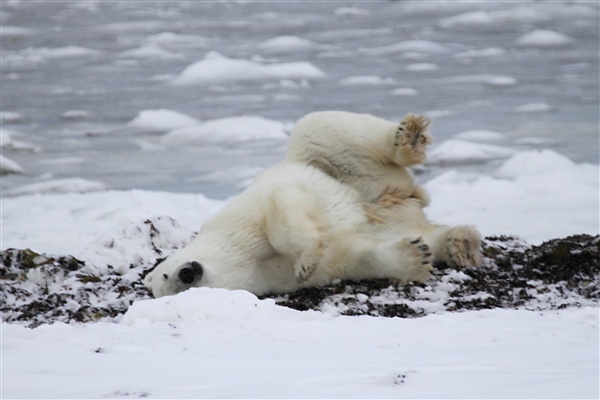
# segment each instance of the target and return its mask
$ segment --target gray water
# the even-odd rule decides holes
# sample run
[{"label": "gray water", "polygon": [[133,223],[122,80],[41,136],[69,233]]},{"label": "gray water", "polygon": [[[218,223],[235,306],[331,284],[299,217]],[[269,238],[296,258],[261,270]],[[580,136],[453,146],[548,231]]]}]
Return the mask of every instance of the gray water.
[{"label": "gray water", "polygon": [[[118,190],[131,188],[202,193],[219,199],[240,191],[241,183],[260,169],[276,163],[286,151],[281,143],[263,142],[249,146],[168,148],[150,150],[144,145],[160,134],[134,130],[126,126],[142,109],[173,109],[205,120],[253,114],[291,123],[310,111],[333,109],[370,113],[396,121],[408,112],[432,114],[432,131],[438,143],[461,131],[486,129],[506,134],[509,146],[526,149],[540,147],[551,148],[578,162],[599,163],[599,14],[597,2],[485,2],[475,3],[427,2],[280,2],[120,1],[2,1],[1,22],[7,33],[2,35],[1,110],[23,114],[23,121],[3,122],[4,127],[19,133],[18,139],[35,145],[39,152],[3,150],[3,154],[26,168],[24,174],[1,177],[3,190],[51,178],[78,177],[100,181]],[[176,76],[187,66],[203,58],[211,50],[232,58],[251,59],[257,55],[271,62],[309,61],[327,74],[327,78],[294,88],[262,82],[233,83],[215,86],[173,86],[165,77]],[[178,56],[168,58],[125,58],[119,53],[141,47],[150,36],[165,32],[199,36],[197,41],[161,46]],[[328,46],[317,50],[272,54],[261,51],[258,44],[271,38],[290,34]],[[521,48],[514,43],[520,36],[537,29],[556,31],[571,38],[571,44],[556,48]],[[451,52],[438,54],[396,52],[374,55],[368,50],[408,40],[426,40],[447,46]],[[98,51],[90,55],[56,58],[39,56],[41,48],[60,48],[74,45]],[[346,77],[366,75],[395,79],[394,85],[342,86],[338,82]],[[498,87],[455,77],[486,74],[515,77],[515,85]],[[475,11],[486,23],[449,26],[447,18]],[[455,54],[488,48],[503,48],[503,54],[487,57],[459,57]],[[546,112],[520,113],[514,110],[520,105],[543,102],[552,108]],[[489,174],[498,161],[474,165],[452,166]],[[68,120],[61,116],[68,110],[86,110],[91,116],[83,120]],[[428,71],[409,71],[406,66],[413,63],[434,63],[439,69]],[[413,88],[419,92],[414,96],[397,96],[392,93],[395,88]],[[540,144],[519,144],[523,137],[548,139]],[[440,167],[428,167],[421,180],[441,172]],[[28,29],[19,34],[13,27]]]}]

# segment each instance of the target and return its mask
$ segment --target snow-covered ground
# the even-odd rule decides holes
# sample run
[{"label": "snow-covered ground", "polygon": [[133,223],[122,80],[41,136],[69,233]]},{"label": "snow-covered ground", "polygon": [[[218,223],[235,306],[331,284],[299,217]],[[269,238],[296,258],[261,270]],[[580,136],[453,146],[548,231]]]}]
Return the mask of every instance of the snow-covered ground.
[{"label": "snow-covered ground", "polygon": [[[138,2],[31,2],[14,0],[2,2],[2,98],[0,147],[2,179],[0,250],[19,247],[56,255],[74,255],[94,267],[111,265],[125,275],[131,262],[152,263],[157,256],[138,233],[149,228],[145,221],[159,223],[168,236],[163,248],[184,243],[248,181],[283,157],[291,122],[310,111],[336,108],[398,119],[410,111],[432,115],[435,140],[427,166],[418,175],[433,199],[426,213],[436,222],[475,225],[485,235],[513,234],[533,244],[572,234],[599,234],[598,97],[598,4],[590,2],[480,3],[425,2],[349,3],[155,2],[154,7]],[[597,306],[540,311],[501,309],[459,313],[442,311],[414,319],[336,316],[335,312],[298,312],[242,292],[198,288],[173,297],[138,301],[124,316],[95,323],[42,325],[34,329],[2,322],[2,398],[599,398],[599,315]],[[98,306],[119,299],[97,298]]]}]

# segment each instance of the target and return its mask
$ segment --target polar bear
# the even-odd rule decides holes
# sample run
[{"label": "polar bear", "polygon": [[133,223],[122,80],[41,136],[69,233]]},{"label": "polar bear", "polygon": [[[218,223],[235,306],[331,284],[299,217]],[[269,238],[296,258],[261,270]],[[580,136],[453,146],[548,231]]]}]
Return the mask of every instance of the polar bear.
[{"label": "polar bear", "polygon": [[429,122],[425,117],[410,115],[397,124],[370,115],[341,112],[321,112],[311,114],[299,120],[291,133],[288,152],[282,163],[264,172],[243,192],[224,207],[216,216],[204,223],[197,237],[186,247],[175,252],[147,275],[144,281],[156,297],[175,294],[188,288],[200,286],[247,290],[257,295],[293,291],[302,287],[326,285],[336,279],[356,280],[382,278],[391,278],[401,282],[415,281],[424,282],[430,275],[433,261],[442,261],[461,266],[478,265],[480,260],[478,231],[468,226],[452,227],[430,223],[422,210],[429,202],[425,190],[417,184],[407,167],[424,162],[426,146],[432,141],[427,131]]},{"label": "polar bear", "polygon": [[327,285],[337,278],[355,280],[382,278],[393,278],[401,282],[426,280],[432,269],[432,253],[417,233],[396,231],[382,224],[364,203],[362,196],[356,189],[333,178],[314,166],[292,161],[285,161],[263,173],[243,192],[229,203],[211,219],[205,222],[196,238],[187,246],[175,252],[146,276],[144,282],[156,297],[175,294],[191,287],[214,287],[247,290],[257,295],[278,292],[290,292],[302,287]]},{"label": "polar bear", "polygon": [[433,142],[428,130],[430,122],[425,116],[409,114],[398,123],[385,120],[372,115],[338,111],[324,111],[308,114],[296,123],[290,135],[286,160],[315,166],[337,180],[351,186],[360,192],[371,213],[378,218],[393,231],[422,236],[424,241],[432,250],[436,261],[462,266],[475,266],[481,264],[480,235],[473,227],[467,226],[452,227],[433,224],[428,221],[423,210],[429,203],[429,198],[424,188],[417,184],[408,168],[423,163],[426,157],[426,147]]}]

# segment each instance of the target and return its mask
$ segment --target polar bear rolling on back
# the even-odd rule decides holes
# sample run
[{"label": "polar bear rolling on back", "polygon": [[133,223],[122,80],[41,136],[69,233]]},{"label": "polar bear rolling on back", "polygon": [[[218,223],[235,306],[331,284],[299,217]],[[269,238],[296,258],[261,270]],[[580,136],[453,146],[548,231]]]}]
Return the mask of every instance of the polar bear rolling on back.
[{"label": "polar bear rolling on back", "polygon": [[434,261],[442,261],[461,266],[479,265],[480,261],[480,239],[477,230],[467,226],[451,227],[429,223],[422,210],[429,202],[423,188],[416,184],[407,167],[424,162],[426,146],[431,142],[427,129],[429,122],[425,117],[409,115],[398,124],[369,115],[330,111],[310,114],[298,121],[291,134],[287,156],[284,161],[261,174],[247,189],[229,203],[213,218],[205,222],[196,238],[187,246],[175,252],[147,275],[144,281],[156,297],[175,294],[191,287],[215,287],[247,290],[257,295],[293,291],[303,287],[327,285],[336,279],[355,280],[389,278],[402,282],[414,281],[423,282],[428,278]]}]

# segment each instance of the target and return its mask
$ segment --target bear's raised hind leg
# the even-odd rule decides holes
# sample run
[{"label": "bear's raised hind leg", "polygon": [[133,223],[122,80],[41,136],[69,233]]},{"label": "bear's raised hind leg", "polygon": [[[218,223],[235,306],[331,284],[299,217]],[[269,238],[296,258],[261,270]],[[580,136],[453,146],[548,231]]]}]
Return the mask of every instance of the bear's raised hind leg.
[{"label": "bear's raised hind leg", "polygon": [[425,156],[426,146],[432,143],[432,139],[427,130],[430,124],[430,120],[426,117],[421,115],[408,114],[399,124],[394,134],[394,154],[393,161],[398,165],[407,167],[422,164],[425,160]]}]

